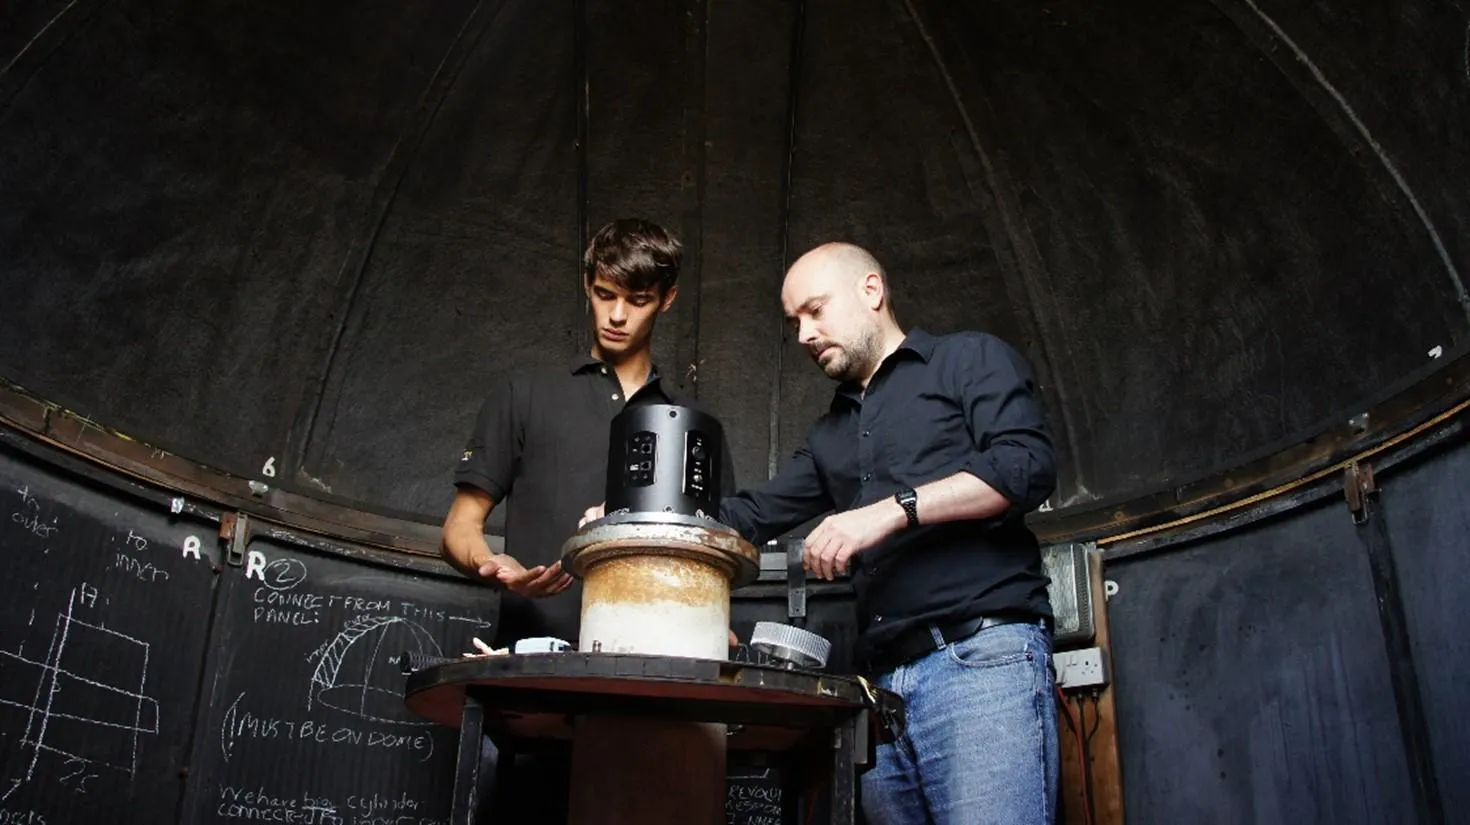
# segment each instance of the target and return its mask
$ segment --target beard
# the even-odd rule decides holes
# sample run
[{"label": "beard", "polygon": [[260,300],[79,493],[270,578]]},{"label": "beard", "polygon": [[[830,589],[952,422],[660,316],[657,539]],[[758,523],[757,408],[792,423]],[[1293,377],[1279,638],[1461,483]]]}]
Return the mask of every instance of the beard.
[{"label": "beard", "polygon": [[822,349],[830,346],[835,347],[834,354],[824,363],[818,360],[818,365],[828,377],[840,382],[860,380],[870,374],[881,351],[880,332],[875,326],[860,331],[851,342],[844,343],[833,341],[819,341],[810,348],[815,356],[821,353]]}]

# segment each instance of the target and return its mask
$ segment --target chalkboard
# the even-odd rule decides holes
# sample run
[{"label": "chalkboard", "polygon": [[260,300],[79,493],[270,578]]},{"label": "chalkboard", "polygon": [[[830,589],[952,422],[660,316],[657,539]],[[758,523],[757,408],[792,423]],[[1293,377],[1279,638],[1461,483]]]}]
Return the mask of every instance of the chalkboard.
[{"label": "chalkboard", "polygon": [[446,821],[450,809],[457,731],[413,716],[404,707],[398,658],[406,651],[431,656],[457,656],[471,649],[471,637],[487,638],[495,598],[491,590],[459,580],[373,566],[271,541],[254,541],[241,567],[233,569],[222,589],[210,651],[208,683],[194,753],[194,770],[183,821],[200,825],[258,820],[339,825],[427,825]]},{"label": "chalkboard", "polygon": [[726,825],[783,825],[783,797],[780,774],[778,768],[749,765],[732,764],[727,775]]},{"label": "chalkboard", "polygon": [[[261,525],[237,565],[224,560],[214,514],[164,492],[140,487],[39,447],[0,439],[0,558],[7,572],[0,584],[0,825],[272,821],[352,825],[444,823],[448,818],[457,732],[414,717],[404,709],[398,657],[404,652],[453,657],[471,648],[471,637],[489,638],[496,596],[426,562],[361,553]],[[785,822],[780,770],[762,754],[731,754],[726,821],[754,825]],[[735,626],[745,638],[755,618],[783,619],[784,605],[741,600]],[[814,600],[818,628],[843,639],[822,615],[839,624],[848,613]]]},{"label": "chalkboard", "polygon": [[0,450],[0,563],[5,571],[0,586],[0,824],[57,825],[70,822],[161,823],[176,819],[215,584],[215,525],[171,514],[167,507],[148,509],[113,492],[92,488],[7,448]]}]

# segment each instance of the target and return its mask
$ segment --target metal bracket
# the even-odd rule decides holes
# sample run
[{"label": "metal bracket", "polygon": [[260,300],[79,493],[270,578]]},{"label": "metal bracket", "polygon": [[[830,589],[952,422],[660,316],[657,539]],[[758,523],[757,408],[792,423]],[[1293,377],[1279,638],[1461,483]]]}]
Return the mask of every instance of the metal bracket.
[{"label": "metal bracket", "polygon": [[854,730],[854,741],[852,742],[853,762],[854,766],[863,766],[871,764],[874,748],[870,740],[870,723],[869,712],[866,708],[858,713]]},{"label": "metal bracket", "polygon": [[228,542],[225,554],[226,561],[229,566],[238,567],[243,566],[251,531],[250,517],[244,513],[223,513],[220,522],[219,537],[222,542]]},{"label": "metal bracket", "polygon": [[804,543],[799,540],[786,540],[788,614],[789,618],[805,618],[807,614],[806,607],[807,597],[806,574],[804,563]]},{"label": "metal bracket", "polygon": [[1344,492],[1354,525],[1366,523],[1370,517],[1370,497],[1378,492],[1371,464],[1354,462],[1344,469]]}]

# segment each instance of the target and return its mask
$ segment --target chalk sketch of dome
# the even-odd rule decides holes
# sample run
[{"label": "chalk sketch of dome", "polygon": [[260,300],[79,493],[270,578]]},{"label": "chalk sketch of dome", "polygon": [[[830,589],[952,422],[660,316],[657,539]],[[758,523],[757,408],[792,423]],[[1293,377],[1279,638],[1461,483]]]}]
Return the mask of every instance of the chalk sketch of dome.
[{"label": "chalk sketch of dome", "polygon": [[358,616],[348,621],[339,633],[307,656],[307,662],[316,662],[308,692],[307,707],[319,704],[368,720],[401,724],[425,725],[429,723],[411,715],[405,708],[402,691],[404,679],[396,664],[397,657],[406,651],[437,657],[442,655],[441,649],[428,631],[413,621],[393,616]]}]

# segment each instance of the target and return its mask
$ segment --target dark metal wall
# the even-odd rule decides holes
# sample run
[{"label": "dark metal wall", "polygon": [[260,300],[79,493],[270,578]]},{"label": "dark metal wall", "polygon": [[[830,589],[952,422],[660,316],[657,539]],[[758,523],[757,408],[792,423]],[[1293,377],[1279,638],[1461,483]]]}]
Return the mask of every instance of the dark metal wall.
[{"label": "dark metal wall", "polygon": [[783,337],[776,297],[785,262],[819,241],[845,237],[871,246],[890,267],[903,321],[932,329],[987,328],[1016,342],[1035,363],[1064,463],[1056,507],[1081,509],[1211,473],[1294,442],[1431,370],[1465,348],[1470,102],[1462,9],[1434,0],[1379,6],[1244,0],[1007,3],[934,0],[461,0],[433,9],[395,0],[339,4],[26,0],[0,9],[0,377],[119,430],[237,474],[433,522],[447,506],[452,463],[488,382],[512,367],[555,363],[585,343],[576,259],[588,228],[636,212],[674,226],[690,249],[681,298],[659,333],[659,363],[727,420],[740,479],[759,480],[794,447],[831,387]]},{"label": "dark metal wall", "polygon": [[[437,560],[363,548],[255,522],[250,539],[220,541],[220,523],[235,514],[209,501],[147,486],[0,426],[0,557],[7,573],[0,581],[0,824],[75,825],[88,822],[204,825],[248,821],[421,825],[448,821],[457,731],[417,718],[404,705],[400,654],[453,658],[472,648],[472,637],[490,638],[498,607],[495,591],[466,581]],[[730,822],[767,822],[781,811],[779,778],[740,760],[770,767],[766,754],[745,751],[731,765]],[[850,673],[855,626],[851,589],[844,584],[818,584],[805,608],[808,626],[834,642],[833,670]],[[732,609],[732,625],[747,640],[756,620],[787,621],[784,583],[743,590]]]},{"label": "dark metal wall", "polygon": [[1382,494],[1385,534],[1381,537],[1390,546],[1404,609],[1406,635],[1420,688],[1426,740],[1447,822],[1455,822],[1470,812],[1470,788],[1463,778],[1470,775],[1470,732],[1463,715],[1466,687],[1470,682],[1470,640],[1465,632],[1464,587],[1470,580],[1470,451],[1462,445],[1457,453],[1420,462],[1389,480]]},{"label": "dark metal wall", "polygon": [[236,561],[218,539],[220,514],[209,502],[178,500],[50,450],[0,427],[0,555],[7,573],[0,581],[0,822],[37,825],[93,822],[202,825],[245,821],[444,822],[449,815],[456,732],[413,716],[402,703],[403,677],[394,659],[404,652],[455,657],[494,624],[494,594],[459,577],[442,564],[400,554],[371,553],[260,528]]},{"label": "dark metal wall", "polygon": [[1465,576],[1470,443],[1463,431],[1451,444],[1376,475],[1382,490],[1364,522],[1356,525],[1341,492],[1232,532],[1162,552],[1130,556],[1109,564],[1105,573],[1119,588],[1109,602],[1126,806],[1129,822],[1436,823],[1463,821],[1469,802],[1462,779],[1470,765],[1470,736],[1459,717],[1467,671],[1460,592]]},{"label": "dark metal wall", "polygon": [[[223,821],[274,816],[280,806],[351,805],[374,789],[386,799],[409,798],[424,817],[443,817],[451,740],[390,710],[397,677],[386,659],[344,654],[340,675],[322,675],[323,645],[369,638],[387,648],[453,654],[495,614],[487,591],[433,573],[438,563],[262,532],[247,546],[271,560],[264,579],[254,580],[215,543],[217,511],[192,497],[174,514],[169,495],[117,478],[0,429],[0,556],[8,561],[0,620],[0,772],[0,821],[78,822],[123,803],[132,821]],[[1210,538],[1131,555],[1119,544],[1103,572],[1119,588],[1108,604],[1126,811],[1132,823],[1444,823],[1460,821],[1469,801],[1461,778],[1470,762],[1470,735],[1460,720],[1464,681],[1470,678],[1460,595],[1465,578],[1470,429],[1463,420],[1414,446],[1417,456],[1385,455],[1365,522],[1356,523],[1334,481],[1301,490],[1299,505]],[[834,641],[834,668],[844,671],[855,625],[849,590],[818,584],[805,604],[807,626]],[[791,622],[786,588],[778,581],[736,593],[731,624],[745,638],[756,620]],[[80,677],[118,686],[124,675],[139,680],[124,693],[71,690],[49,707],[37,704],[49,682]],[[356,702],[376,701],[374,708],[336,701],[345,685]],[[36,718],[54,712],[54,724],[37,734]]]}]

